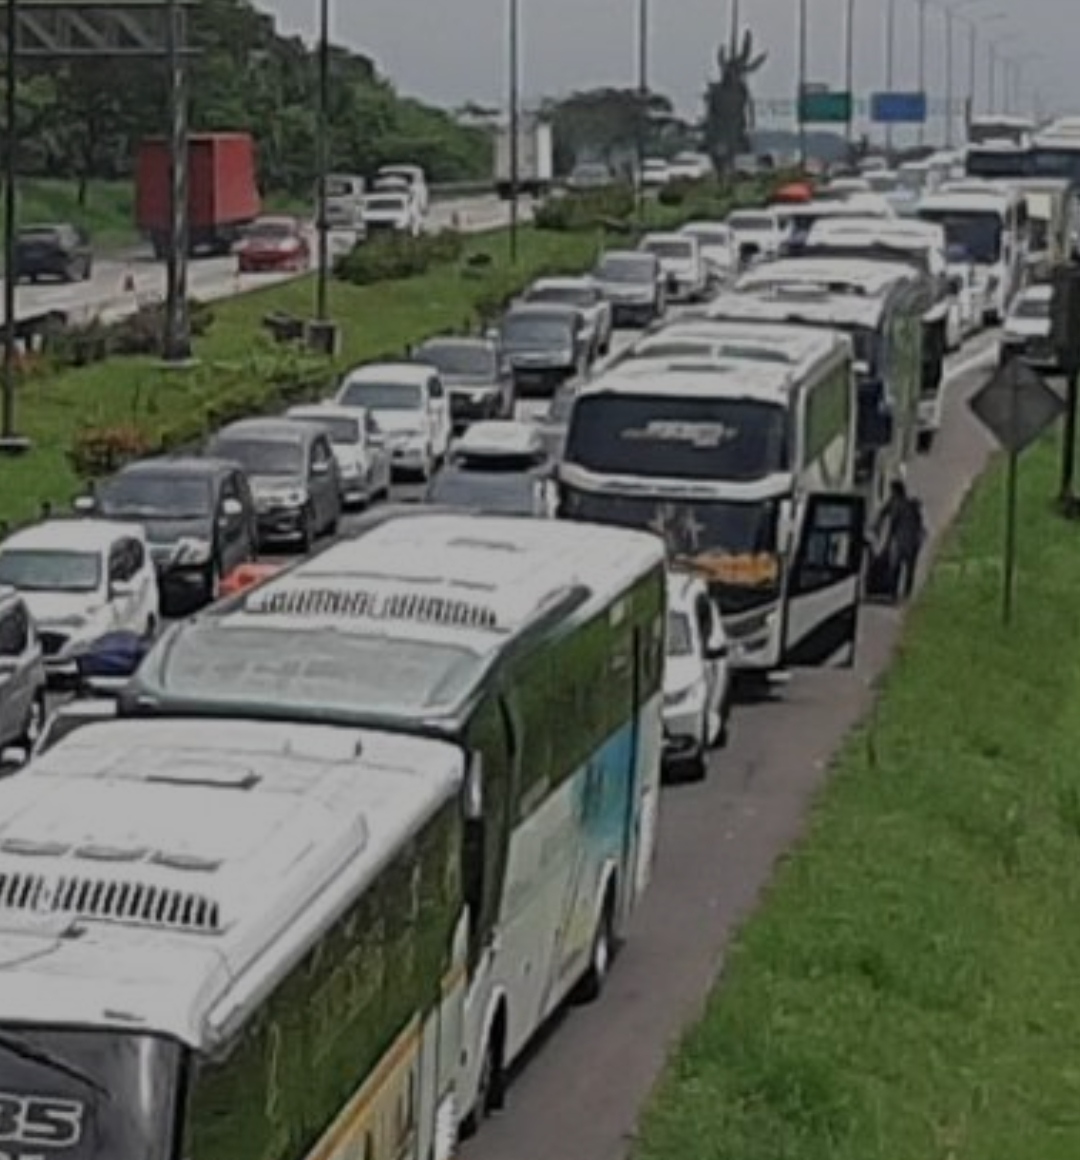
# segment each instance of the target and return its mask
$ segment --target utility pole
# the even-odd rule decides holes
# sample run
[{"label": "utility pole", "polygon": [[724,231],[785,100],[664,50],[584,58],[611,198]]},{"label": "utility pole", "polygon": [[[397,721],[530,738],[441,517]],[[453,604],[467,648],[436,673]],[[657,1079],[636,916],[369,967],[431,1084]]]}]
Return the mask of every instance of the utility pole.
[{"label": "utility pole", "polygon": [[519,68],[519,0],[509,0],[509,112],[510,150],[510,214],[509,247],[511,263],[517,263],[518,253],[520,163],[519,123],[520,119]]},{"label": "utility pole", "polygon": [[951,9],[945,8],[946,30],[945,52],[946,56],[945,68],[946,106],[945,133],[945,145],[947,149],[951,149],[953,145],[955,124],[954,93],[954,15]]},{"label": "utility pole", "polygon": [[[917,58],[917,87],[920,94],[926,95],[927,0],[918,0],[918,35]],[[926,126],[925,120],[918,125],[918,143],[920,147],[925,145]]]},{"label": "utility pole", "polygon": [[[845,88],[848,95],[848,104],[846,130],[846,141],[850,152],[854,145],[855,115],[854,84],[855,22],[855,0],[847,0],[845,27]],[[805,24],[805,11],[802,19]]]},{"label": "utility pole", "polygon": [[976,112],[977,102],[977,85],[978,81],[977,54],[977,45],[978,37],[976,20],[971,19],[969,23],[969,54],[968,103],[968,119],[973,118]]},{"label": "utility pole", "polygon": [[320,28],[318,52],[318,119],[317,124],[318,198],[316,223],[318,246],[316,288],[316,319],[321,322],[328,320],[328,288],[330,259],[329,248],[329,225],[327,209],[329,161],[329,114],[330,92],[329,64],[330,46],[330,19],[329,0],[320,0]]},{"label": "utility pole", "polygon": [[4,244],[5,265],[4,274],[4,332],[2,428],[0,432],[0,443],[13,450],[16,443],[15,420],[16,370],[16,340],[17,336],[15,263],[16,259],[16,233],[17,123],[17,0],[6,0],[5,20],[6,54],[5,98],[6,140],[4,154],[4,195],[5,217]]},{"label": "utility pole", "polygon": [[636,163],[635,186],[636,212],[639,226],[643,227],[645,216],[645,189],[643,180],[649,118],[649,45],[650,17],[648,0],[638,0],[638,17],[637,46],[638,50],[637,73],[638,111],[636,141]]},{"label": "utility pole", "polygon": [[[894,88],[895,68],[896,0],[888,0],[886,17],[886,91],[891,94]],[[886,126],[886,151],[891,155],[893,144],[893,125],[889,122]]]},{"label": "utility pole", "polygon": [[997,58],[995,42],[991,41],[988,46],[988,100],[987,113],[992,114],[997,112],[996,104]]},{"label": "utility pole", "polygon": [[184,363],[191,359],[191,344],[188,305],[189,216],[188,207],[188,175],[189,163],[187,70],[184,56],[186,25],[185,15],[180,0],[167,0],[166,55],[169,80],[170,146],[170,236],[167,265],[166,315],[163,356],[165,363]]},{"label": "utility pole", "polygon": [[799,0],[797,37],[798,41],[798,74],[797,115],[800,165],[804,170],[808,161],[807,152],[807,136],[803,105],[805,99],[808,80],[808,33],[807,0]]}]

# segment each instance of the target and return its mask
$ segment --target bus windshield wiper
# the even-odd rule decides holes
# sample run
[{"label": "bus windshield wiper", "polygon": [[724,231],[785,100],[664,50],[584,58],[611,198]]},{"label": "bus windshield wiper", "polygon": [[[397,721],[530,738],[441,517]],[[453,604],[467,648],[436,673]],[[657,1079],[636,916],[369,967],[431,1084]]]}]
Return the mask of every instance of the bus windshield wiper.
[{"label": "bus windshield wiper", "polygon": [[89,1075],[65,1061],[29,1044],[15,1036],[0,1032],[0,1048],[19,1058],[62,1074],[110,1099],[108,1091]]}]

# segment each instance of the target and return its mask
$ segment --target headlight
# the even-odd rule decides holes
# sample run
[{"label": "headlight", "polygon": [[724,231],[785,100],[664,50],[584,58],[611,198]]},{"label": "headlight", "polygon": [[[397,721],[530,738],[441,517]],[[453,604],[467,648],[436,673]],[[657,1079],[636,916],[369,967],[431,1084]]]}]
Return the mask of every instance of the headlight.
[{"label": "headlight", "polygon": [[212,551],[212,546],[208,541],[196,538],[183,539],[177,543],[175,551],[175,558],[178,563],[197,565],[204,564],[209,561]]},{"label": "headlight", "polygon": [[267,501],[273,504],[289,508],[301,507],[306,503],[307,497],[305,493],[298,489],[292,489],[267,496]]}]

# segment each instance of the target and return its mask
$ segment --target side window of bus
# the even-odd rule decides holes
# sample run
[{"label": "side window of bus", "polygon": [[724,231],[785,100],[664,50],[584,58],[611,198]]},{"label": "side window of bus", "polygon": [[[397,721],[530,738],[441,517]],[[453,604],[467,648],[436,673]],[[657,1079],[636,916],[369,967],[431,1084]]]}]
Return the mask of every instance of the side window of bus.
[{"label": "side window of bus", "polygon": [[551,788],[553,765],[553,725],[552,710],[555,688],[552,652],[550,648],[535,651],[518,665],[515,677],[515,694],[514,703],[522,732],[520,754],[519,784],[517,788],[516,814],[519,818],[530,814]]},{"label": "side window of bus", "polygon": [[839,369],[806,396],[805,436],[806,440],[805,459],[810,462],[817,460],[829,446],[847,427],[850,420],[851,397],[847,370]]}]

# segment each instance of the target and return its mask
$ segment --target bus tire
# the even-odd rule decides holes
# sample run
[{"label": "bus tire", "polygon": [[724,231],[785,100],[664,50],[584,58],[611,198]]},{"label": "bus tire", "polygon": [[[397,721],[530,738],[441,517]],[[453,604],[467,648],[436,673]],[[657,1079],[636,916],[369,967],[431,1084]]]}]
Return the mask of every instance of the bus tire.
[{"label": "bus tire", "polygon": [[505,1007],[500,1006],[494,1018],[485,1049],[476,1099],[473,1108],[462,1118],[459,1135],[463,1140],[475,1135],[484,1119],[504,1108],[506,1091],[505,1060],[506,1017]]},{"label": "bus tire", "polygon": [[576,1004],[586,1004],[596,1001],[603,991],[615,951],[615,908],[613,887],[609,883],[601,913],[593,939],[587,970],[574,989],[573,999]]}]

